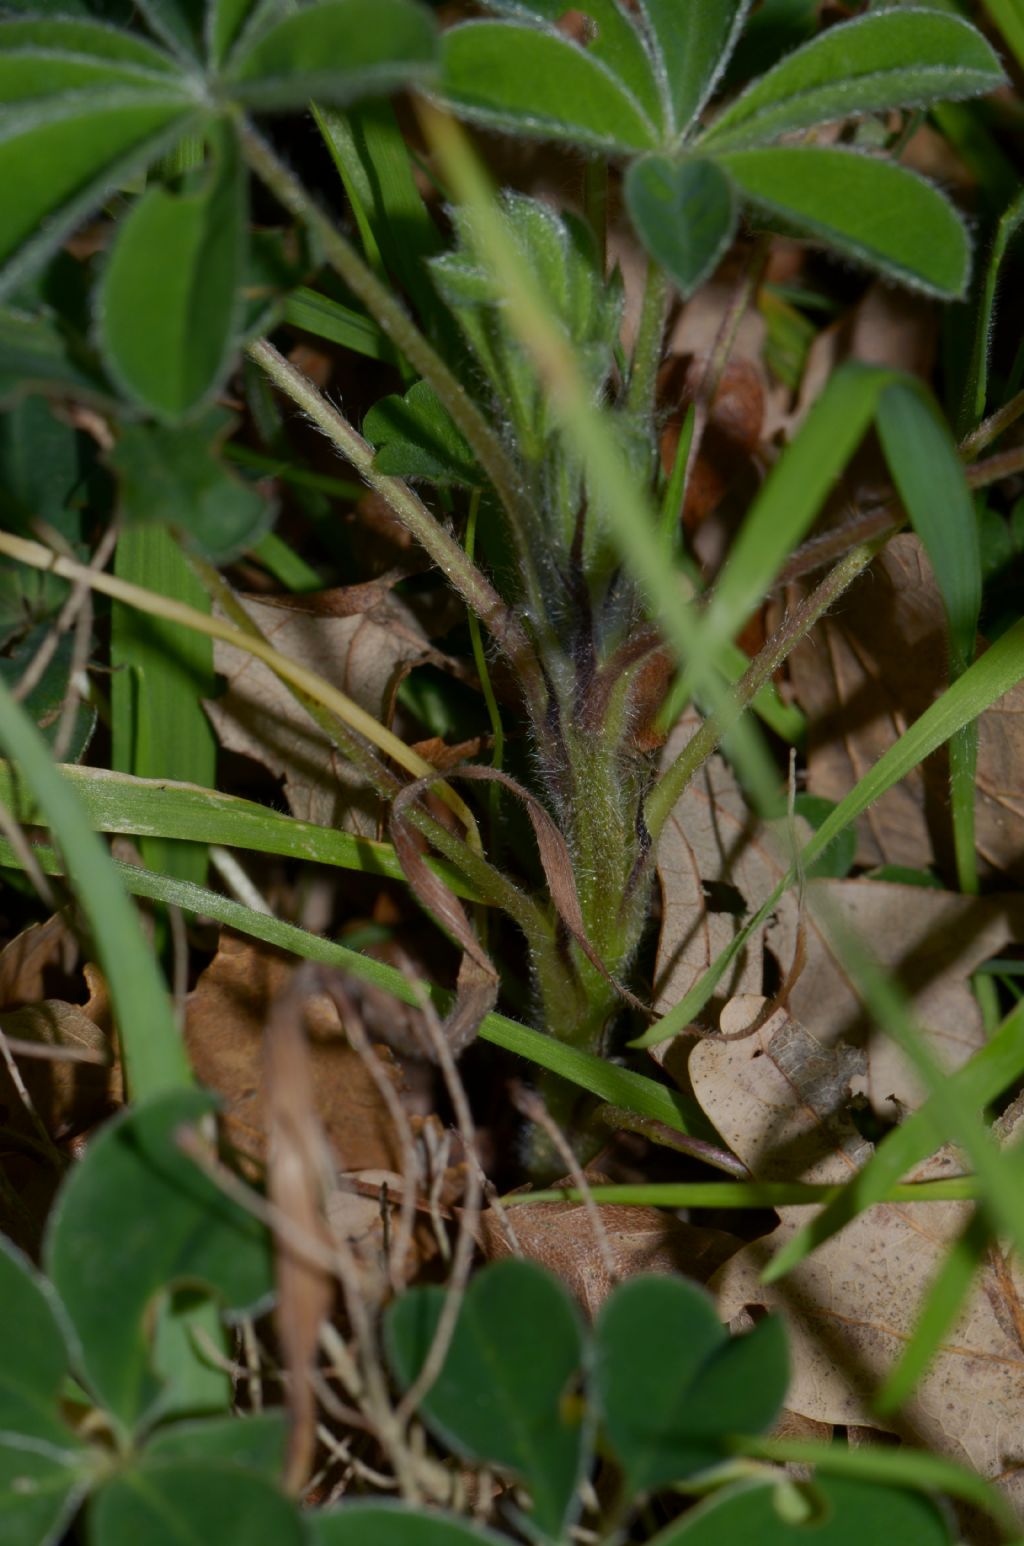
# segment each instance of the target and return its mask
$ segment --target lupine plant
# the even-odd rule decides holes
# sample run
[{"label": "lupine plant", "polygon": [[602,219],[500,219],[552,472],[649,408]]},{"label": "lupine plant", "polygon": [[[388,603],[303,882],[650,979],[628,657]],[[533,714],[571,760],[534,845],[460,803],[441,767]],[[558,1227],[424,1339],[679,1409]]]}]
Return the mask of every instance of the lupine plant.
[{"label": "lupine plant", "polygon": [[[0,24],[0,389],[4,393],[0,622],[9,656],[0,684],[5,863],[67,876],[105,974],[131,1100],[62,1183],[35,1268],[13,1245],[1,1253],[0,1518],[11,1546],[42,1546],[70,1528],[97,1546],[196,1541],[452,1546],[500,1537],[437,1503],[436,1477],[378,1384],[415,1395],[418,1419],[451,1465],[487,1466],[501,1479],[500,1538],[568,1541],[600,1464],[596,1539],[676,1542],[859,1542],[871,1529],[939,1546],[954,1528],[939,1491],[990,1511],[1009,1530],[1006,1504],[978,1478],[926,1453],[797,1446],[770,1437],[789,1382],[785,1326],[774,1316],[730,1337],[705,1293],[686,1281],[642,1277],[616,1288],[588,1329],[563,1286],[531,1262],[495,1263],[471,1279],[456,1316],[439,1287],[400,1293],[358,1347],[384,1350],[350,1387],[404,1498],[302,1510],[282,1491],[288,1433],[281,1411],[233,1415],[221,1319],[258,1314],[272,1298],[271,1243],[259,1203],[210,1146],[212,1098],[194,1088],[160,966],[165,917],[145,939],[125,892],[212,919],[441,1012],[443,1044],[459,1055],[476,1037],[532,1060],[569,1153],[586,1160],[615,1124],[670,1133],[689,1155],[743,1174],[692,1099],[628,1065],[629,1049],[663,1043],[698,1020],[747,940],[870,803],[948,741],[957,885],[976,892],[973,798],[977,716],[1024,676],[1024,623],[975,658],[984,578],[971,490],[1021,470],[1013,452],[970,464],[1014,419],[989,387],[988,344],[998,266],[1020,221],[1019,197],[1004,211],[991,261],[972,287],[972,236],[949,195],[900,159],[926,115],[1006,88],[998,49],[957,7],[878,6],[820,27],[814,6],[687,0],[489,3],[486,15],[440,21],[417,0],[68,0],[67,6],[7,6]],[[783,816],[786,794],[763,727],[792,740],[773,679],[790,652],[908,519],[932,564],[948,622],[948,689],[796,850],[790,822],[783,878],[690,991],[658,1018],[643,984],[658,839],[689,782],[723,744],[759,817]],[[253,554],[287,587],[308,590],[317,573],[272,530],[275,509],[245,467],[339,494],[354,472],[462,600],[493,754],[446,772],[262,635],[220,570]],[[894,369],[847,365],[835,372],[762,483],[708,592],[682,538],[679,518],[735,331],[780,233],[945,304],[971,297],[976,323],[956,401],[962,448],[923,382]],[[372,843],[216,791],[216,747],[199,702],[214,695],[214,638],[267,663],[375,795],[390,842]],[[207,886],[207,844],[236,846],[401,879],[460,952],[454,993],[279,920]],[[1020,1053],[960,1104],[888,984],[850,946],[851,975],[917,1067],[941,1132],[969,1156],[992,1229],[1024,1245],[1016,1176],[973,1112],[1024,1073]],[[890,481],[880,516],[850,526],[825,576],[751,660],[735,640],[811,530],[838,475],[873,427]],[[97,711],[62,712],[72,638],[55,629],[55,665],[18,704],[9,687],[66,606],[108,596],[112,779],[83,763]],[[741,258],[734,298],[668,466],[659,457],[667,322],[733,252]],[[393,376],[358,428],[285,351],[285,327],[304,329]],[[560,204],[491,180],[496,136],[544,144],[574,188]],[[866,1203],[828,1196],[818,1236],[792,1248],[793,1261],[894,1185],[918,1154],[902,1139],[898,1162],[881,1145]],[[332,474],[294,468],[281,452],[281,403],[318,426],[341,461]],[[534,1180],[565,1168],[539,1126],[523,1139]],[[112,864],[97,830],[137,836],[143,865]],[[638,255],[634,325],[612,237]],[[741,1180],[727,1207],[797,1200]],[[660,749],[690,703],[700,726],[671,757]],[[90,557],[90,534],[114,514],[117,546]],[[265,452],[234,436],[243,401]],[[16,843],[18,825],[49,828],[51,845]],[[778,1467],[788,1460],[817,1466],[811,1484]],[[1022,40],[994,4],[988,8],[1012,49]]]}]

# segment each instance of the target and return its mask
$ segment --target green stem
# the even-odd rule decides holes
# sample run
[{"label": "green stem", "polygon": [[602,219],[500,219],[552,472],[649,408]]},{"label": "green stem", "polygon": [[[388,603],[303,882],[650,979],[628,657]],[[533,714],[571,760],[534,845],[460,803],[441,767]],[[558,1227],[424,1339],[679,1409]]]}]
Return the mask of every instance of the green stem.
[{"label": "green stem", "polygon": [[667,314],[670,291],[668,282],[661,268],[653,259],[649,259],[647,269],[640,322],[634,349],[627,398],[627,409],[640,421],[649,421],[654,411],[658,375],[661,359],[662,341]]},{"label": "green stem", "polygon": [[362,301],[399,350],[435,390],[466,439],[515,525],[528,532],[532,517],[521,492],[517,470],[501,442],[463,386],[422,333],[389,288],[363,260],[334,224],[321,212],[303,185],[277,156],[271,146],[248,120],[241,116],[237,127],[247,162],[284,208],[316,236],[330,265]]},{"label": "green stem", "polygon": [[307,414],[343,456],[381,497],[434,561],[509,658],[531,700],[544,693],[533,648],[521,624],[457,541],[440,524],[404,480],[378,473],[374,467],[375,450],[322,394],[313,382],[264,339],[249,345],[248,355],[263,368],[276,387]]}]

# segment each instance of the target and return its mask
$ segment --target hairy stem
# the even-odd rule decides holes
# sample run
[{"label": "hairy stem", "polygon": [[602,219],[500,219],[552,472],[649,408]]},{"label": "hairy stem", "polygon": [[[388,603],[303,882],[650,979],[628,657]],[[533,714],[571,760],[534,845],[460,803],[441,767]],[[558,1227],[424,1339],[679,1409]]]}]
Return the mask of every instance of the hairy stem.
[{"label": "hairy stem", "polygon": [[413,367],[434,387],[452,418],[465,437],[517,528],[529,531],[532,517],[524,502],[517,471],[501,441],[457,378],[418,328],[384,281],[366,264],[346,238],[320,210],[310,195],[251,123],[242,117],[237,127],[248,164],[288,212],[316,235],[331,266],[363,303]]},{"label": "hairy stem", "polygon": [[248,354],[267,374],[275,386],[311,418],[372,489],[376,491],[456,589],[508,657],[531,697],[542,690],[532,646],[521,624],[459,543],[442,527],[412,489],[399,478],[378,473],[374,468],[374,448],[359,434],[341,412],[330,403],[307,376],[284,358],[265,338],[250,345]]},{"label": "hairy stem", "polygon": [[638,420],[649,421],[654,411],[658,370],[661,362],[662,342],[668,310],[670,291],[668,282],[659,264],[653,259],[648,259],[640,323],[634,348],[627,398],[628,409]]}]

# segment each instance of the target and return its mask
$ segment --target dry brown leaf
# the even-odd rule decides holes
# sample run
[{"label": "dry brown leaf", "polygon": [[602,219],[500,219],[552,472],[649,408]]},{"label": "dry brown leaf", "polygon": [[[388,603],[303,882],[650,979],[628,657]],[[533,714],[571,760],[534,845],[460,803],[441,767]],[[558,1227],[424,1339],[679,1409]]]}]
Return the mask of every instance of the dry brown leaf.
[{"label": "dry brown leaf", "polygon": [[[768,895],[786,869],[768,834],[758,826],[728,765],[717,754],[708,759],[676,804],[658,841],[656,860],[662,900],[662,927],[656,962],[656,1008],[663,1013],[682,998],[739,931],[744,918]],[[763,936],[755,936],[736,960],[722,984],[718,1002],[738,994],[763,991]],[[675,761],[700,725],[699,716],[691,708],[672,733],[663,753],[663,766]],[[781,901],[778,918],[786,923],[786,938],[795,937],[796,903],[790,896]]]},{"label": "dry brown leaf", "polygon": [[[244,1153],[260,1156],[264,1123],[261,1083],[261,1040],[270,1005],[295,970],[293,958],[265,944],[223,930],[217,956],[201,975],[187,1002],[186,1039],[196,1077],[223,1095],[231,1140]],[[305,1013],[317,1111],[344,1169],[400,1169],[400,1150],[387,1112],[362,1060],[346,1041],[335,1004],[325,993],[317,993],[306,1002]],[[380,1061],[387,1075],[400,1085],[400,1070],[386,1051],[380,1048]]]},{"label": "dry brown leaf", "polygon": [[0,951],[0,1008],[12,1008],[34,1003],[52,996],[55,976],[62,984],[73,970],[79,954],[78,943],[64,916],[58,912],[44,921],[24,929]]},{"label": "dry brown leaf", "polygon": [[312,1383],[321,1329],[333,1302],[333,1281],[321,1255],[329,1249],[331,1237],[324,1211],[324,1200],[330,1189],[334,1161],[316,1110],[312,1067],[303,1026],[305,1007],[312,997],[312,968],[306,966],[289,976],[270,1004],[264,1034],[264,1096],[267,1136],[267,1193],[276,1217],[288,1221],[287,1235],[274,1224],[276,1299],[274,1321],[287,1375],[286,1398],[290,1421],[284,1481],[288,1491],[300,1493],[309,1475],[316,1447],[316,1399]]},{"label": "dry brown leaf", "polygon": [[[56,1139],[87,1126],[124,1097],[121,1072],[113,1057],[107,988],[98,970],[88,962],[82,972],[90,995],[83,1005],[53,995],[55,986],[71,990],[80,948],[63,915],[57,914],[23,931],[0,952],[0,1028],[8,1038],[39,1044],[41,1056],[16,1054],[21,1076],[43,1124]],[[0,1067],[0,1108],[19,1129],[21,1099],[5,1067]]]},{"label": "dry brown leaf", "polygon": [[[703,1283],[742,1243],[724,1231],[687,1224],[662,1209],[611,1204],[596,1204],[619,1281],[643,1273],[682,1275]],[[505,1209],[522,1254],[544,1266],[561,1278],[588,1315],[593,1317],[615,1285],[586,1207],[576,1202],[532,1203],[526,1201]],[[487,1260],[496,1260],[515,1253],[498,1210],[488,1209],[480,1216],[479,1241]],[[605,1178],[589,1173],[591,1184],[600,1184]],[[569,1178],[555,1186],[573,1184]]]},{"label": "dry brown leaf", "polygon": [[[868,1088],[875,1107],[891,1116],[890,1096],[910,1107],[921,1098],[917,1081],[892,1042],[872,1030],[846,974],[814,919],[814,899],[819,897],[857,934],[879,962],[894,972],[908,993],[915,1016],[950,1070],[962,1064],[985,1039],[981,1011],[968,981],[974,970],[1010,944],[1024,940],[1024,898],[1001,895],[979,898],[910,885],[860,878],[809,882],[804,930],[804,964],[788,1000],[795,1016],[804,1018],[824,1045],[847,1041],[866,1047],[869,1055]],[[774,887],[787,868],[780,847],[750,813],[733,776],[721,758],[712,757],[681,796],[659,840],[657,858],[664,919],[657,957],[657,1003],[663,1013],[679,1001]],[[799,909],[795,890],[785,894],[764,932],[749,943],[725,979],[725,996],[764,993],[765,952],[774,955],[778,977],[784,980],[796,957]],[[676,755],[697,726],[691,713],[671,738],[665,754]]]},{"label": "dry brown leaf", "polygon": [[[843,600],[842,608],[819,624],[812,638],[793,652],[788,666],[795,697],[808,716],[808,789],[838,802],[942,691],[946,682],[947,647],[943,608],[933,573],[916,536],[898,535]],[[1019,771],[1024,761],[1024,686],[1016,686],[980,717],[975,836],[980,857],[993,869],[1018,880],[1024,879],[1024,798]],[[941,753],[881,797],[859,821],[857,862],[867,865],[889,863],[921,868],[949,857],[948,771]]]},{"label": "dry brown leaf", "polygon": [[[308,821],[377,836],[378,804],[366,785],[265,664],[219,640],[215,645],[215,668],[227,678],[228,691],[206,707],[222,745],[250,756],[284,779],[285,793],[293,814]],[[422,656],[428,644],[411,612],[380,586],[358,588],[374,597],[371,610],[345,615],[345,592],[322,592],[319,611],[312,609],[310,596],[296,606],[246,600],[247,611],[276,650],[325,678],[378,719],[386,718],[392,690],[408,663]]]},{"label": "dry brown leaf", "polygon": [[[970,1203],[919,1203],[876,1206],[834,1237],[779,1284],[762,1286],[759,1275],[772,1256],[816,1210],[806,1207],[782,1207],[778,1229],[734,1255],[710,1282],[724,1319],[732,1321],[757,1305],[785,1313],[794,1368],[786,1406],[817,1423],[876,1424],[866,1402],[906,1345],[923,1297],[944,1253],[970,1216]],[[849,1076],[854,1070],[848,1050],[831,1052],[782,1012],[748,1040],[729,1043],[709,1038],[691,1056],[692,1084],[709,1118],[758,1178],[840,1183],[849,1179],[869,1153],[847,1116]],[[1007,1273],[985,1269],[962,1318],[903,1413],[900,1430],[916,1441],[1002,1481],[1018,1506],[1024,1504],[1024,1356],[1007,1294],[1024,1292],[1024,1278],[1012,1285]],[[947,1148],[916,1169],[908,1180],[960,1173],[958,1158]],[[752,1004],[735,1006],[740,1019],[751,1014]]]}]

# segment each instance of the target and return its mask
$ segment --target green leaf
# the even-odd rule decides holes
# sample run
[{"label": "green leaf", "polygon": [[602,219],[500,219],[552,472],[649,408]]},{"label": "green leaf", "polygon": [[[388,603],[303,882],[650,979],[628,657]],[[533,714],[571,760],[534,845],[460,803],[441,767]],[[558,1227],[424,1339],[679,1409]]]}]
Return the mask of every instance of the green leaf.
[{"label": "green leaf", "polygon": [[[19,788],[28,787],[60,846],[68,875],[91,933],[96,954],[110,990],[128,1084],[134,1096],[142,1096],[188,1084],[192,1075],[170,1008],[164,983],[106,848],[92,829],[74,791],[54,766],[40,733],[0,680],[0,746],[19,770]],[[21,797],[13,801],[11,811],[17,818]]]},{"label": "green leaf", "polygon": [[626,202],[633,225],[651,256],[663,267],[685,297],[690,295],[710,274],[732,239],[737,219],[736,203],[730,179],[713,161],[693,159],[675,162],[661,156],[649,156],[631,163],[625,179]]},{"label": "green leaf", "polygon": [[247,237],[247,204],[245,174],[234,135],[224,130],[211,138],[212,158],[196,191],[178,193],[161,186],[149,187],[119,226],[99,297],[100,342],[111,372],[132,397],[167,422],[179,421],[218,389],[232,361]]},{"label": "green leaf", "polygon": [[34,67],[33,53],[40,56],[40,63],[52,56],[87,59],[134,67],[135,72],[142,71],[160,76],[177,76],[180,68],[175,60],[140,36],[92,19],[65,16],[7,19],[0,23],[0,54],[16,53],[24,64]]},{"label": "green leaf", "polygon": [[373,319],[307,287],[299,287],[284,300],[283,319],[292,326],[341,345],[364,357],[396,363],[395,347]]},{"label": "green leaf", "polygon": [[[61,635],[53,654],[39,679],[28,694],[20,700],[49,745],[53,745],[60,727],[62,709],[68,693],[75,646],[74,633],[66,632]],[[49,634],[50,625],[43,623],[29,633],[11,653],[0,657],[0,677],[13,692]],[[64,748],[63,761],[73,763],[80,761],[88,746],[97,720],[96,708],[88,701],[80,699],[75,709],[70,738]]]},{"label": "green leaf", "polygon": [[657,131],[637,103],[602,63],[558,32],[502,21],[478,21],[452,28],[441,36],[442,94],[462,115],[482,123],[530,137],[558,138],[598,148],[642,151],[657,144]]},{"label": "green leaf", "polygon": [[[852,829],[846,828],[807,873],[807,878],[846,878],[855,863],[857,844],[857,835]],[[816,830],[835,808],[835,802],[822,797],[804,792],[797,795],[794,801],[794,812]]]},{"label": "green leaf", "polygon": [[[661,128],[667,115],[662,95],[667,92],[667,84],[657,76],[649,53],[627,7],[614,0],[587,0],[583,13],[587,26],[584,46],[588,55],[601,61],[633,96],[652,122]],[[537,17],[555,26],[567,12],[562,0],[492,0],[488,8],[511,17]]]},{"label": "green leaf", "polygon": [[119,1472],[101,1488],[91,1503],[88,1518],[88,1541],[93,1546],[208,1546],[303,1546],[307,1539],[299,1509],[270,1483],[251,1470],[215,1460],[154,1461],[145,1455],[132,1466]]},{"label": "green leaf", "polygon": [[249,105],[264,109],[304,108],[312,96],[327,103],[344,104],[368,94],[386,95],[414,81],[426,80],[432,73],[436,44],[435,30],[428,10],[408,0],[324,0],[286,16],[235,52],[228,73],[232,95]]},{"label": "green leaf", "polygon": [[190,64],[199,57],[207,0],[136,0],[139,9],[153,32],[186,64]]},{"label": "green leaf", "polygon": [[680,136],[689,128],[707,102],[734,49],[750,6],[750,0],[716,0],[712,3],[679,4],[679,0],[641,0],[642,8],[647,17],[671,98],[675,133]]},{"label": "green leaf", "polygon": [[975,428],[985,414],[989,391],[989,356],[993,341],[993,324],[1000,271],[1008,249],[1024,223],[1024,189],[1011,200],[1000,219],[987,259],[983,281],[978,295],[972,352],[966,376],[957,425],[958,436],[962,437]]},{"label": "green leaf", "polygon": [[163,86],[157,91],[97,95],[95,102],[71,94],[41,108],[30,106],[8,115],[0,133],[0,183],[6,190],[0,248],[0,297],[19,284],[31,268],[39,266],[111,190],[169,147],[195,121],[195,103]]},{"label": "green leaf", "polygon": [[816,1476],[811,1487],[798,1487],[791,1482],[746,1481],[710,1498],[652,1539],[651,1546],[755,1546],[861,1546],[870,1538],[911,1543],[915,1546],[948,1546],[951,1538],[944,1515],[934,1501],[920,1493],[844,1478]]},{"label": "green leaf", "polygon": [[0,1236],[0,1301],[5,1309],[0,1327],[0,1508],[5,1546],[34,1546],[57,1539],[85,1484],[88,1452],[57,1417],[57,1402],[68,1368],[69,1361],[61,1308],[51,1287],[6,1239]]},{"label": "green leaf", "polygon": [[747,1337],[732,1340],[722,1325],[710,1297],[694,1283],[665,1276],[645,1276],[620,1285],[602,1307],[595,1329],[595,1377],[605,1430],[624,1470],[631,1497],[687,1478],[727,1458],[726,1440],[734,1434],[759,1432],[771,1425],[782,1405],[789,1374],[784,1330],[778,1320],[766,1319]]},{"label": "green leaf", "polygon": [[275,1409],[255,1414],[215,1416],[194,1421],[177,1422],[159,1429],[148,1438],[145,1450],[147,1461],[209,1460],[228,1463],[278,1479],[283,1469],[288,1433],[288,1417],[282,1409]]},{"label": "green leaf", "polygon": [[960,17],[931,11],[896,8],[869,14],[829,29],[786,57],[721,113],[700,143],[715,150],[764,143],[801,128],[827,121],[911,105],[919,108],[935,102],[978,95],[996,89],[1005,78],[997,56],[979,32]]},{"label": "green leaf", "polygon": [[[0,1300],[5,1310],[0,1326],[0,1432],[51,1439],[55,1425],[58,1396],[69,1367],[66,1323],[60,1303],[52,1288],[10,1241],[0,1234]],[[69,1447],[76,1443],[68,1430],[64,1438]]]},{"label": "green leaf", "polygon": [[205,32],[208,54],[212,64],[221,66],[249,31],[270,25],[286,7],[288,0],[208,0]]},{"label": "green leaf", "polygon": [[[422,1399],[419,1410],[429,1427],[446,1443],[469,1459],[506,1467],[525,1481],[533,1498],[532,1522],[548,1537],[560,1539],[576,1493],[587,1445],[581,1413],[566,1412],[566,1403],[580,1374],[584,1353],[579,1313],[559,1281],[535,1263],[513,1258],[484,1268],[469,1284],[441,1373]],[[445,1301],[445,1290],[427,1287],[404,1293],[389,1309],[384,1327],[388,1357],[404,1387],[412,1385],[429,1351]]]},{"label": "green leaf", "polygon": [[482,481],[482,475],[468,444],[453,422],[434,390],[428,383],[421,381],[414,384],[404,396],[392,395],[379,400],[367,414],[363,426],[364,435],[378,448],[374,466],[379,472],[405,477],[425,478],[442,485],[456,483],[472,486]]},{"label": "green leaf", "polygon": [[881,395],[877,415],[877,430],[899,496],[932,564],[942,597],[949,629],[951,656],[955,673],[965,669],[973,658],[982,598],[982,578],[978,529],[973,500],[952,436],[932,397],[917,381],[896,381]]},{"label": "green leaf", "polygon": [[179,1133],[204,1119],[216,1103],[205,1091],[179,1091],[136,1105],[109,1123],[91,1143],[85,1157],[66,1179],[49,1222],[44,1254],[51,1277],[64,1302],[82,1347],[81,1368],[85,1380],[106,1408],[128,1430],[158,1412],[164,1392],[151,1366],[152,1311],[157,1294],[178,1283],[207,1287],[228,1311],[251,1310],[266,1300],[271,1290],[270,1244],[263,1226],[223,1193],[179,1146]]},{"label": "green leaf", "polygon": [[460,1519],[438,1514],[417,1512],[402,1504],[389,1501],[350,1502],[334,1510],[312,1512],[307,1518],[313,1546],[498,1546],[509,1539],[478,1527],[472,1527]]},{"label": "green leaf", "polygon": [[231,473],[217,455],[220,444],[236,423],[229,411],[215,406],[194,423],[178,426],[131,425],[124,429],[108,461],[119,479],[122,514],[126,520],[158,521],[186,534],[196,548],[217,563],[228,561],[260,538],[270,525],[274,509],[260,493]]},{"label": "green leaf", "polygon": [[[113,678],[111,693],[112,741],[111,762],[114,769],[144,777],[208,785],[216,782],[217,743],[201,701],[216,694],[212,639],[161,618],[144,616],[124,603],[112,603],[110,655]],[[210,601],[173,538],[162,525],[126,526],[119,535],[115,558],[116,576],[208,612]],[[139,843],[145,865],[202,885],[206,878],[207,852],[201,841],[180,841],[144,836]]]},{"label": "green leaf", "polygon": [[954,300],[963,294],[970,271],[970,245],[963,222],[948,201],[925,180],[897,165],[845,149],[802,146],[728,153],[719,158],[751,205],[797,233],[809,236],[870,267],[914,287]]},{"label": "green leaf", "polygon": [[63,328],[57,318],[47,313],[0,307],[0,405],[5,405],[35,391],[61,392],[112,411],[115,405],[113,390],[86,349]]}]

